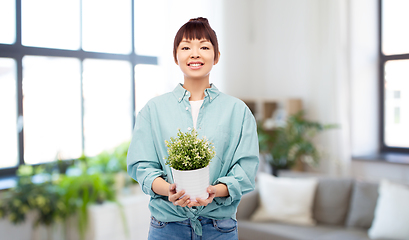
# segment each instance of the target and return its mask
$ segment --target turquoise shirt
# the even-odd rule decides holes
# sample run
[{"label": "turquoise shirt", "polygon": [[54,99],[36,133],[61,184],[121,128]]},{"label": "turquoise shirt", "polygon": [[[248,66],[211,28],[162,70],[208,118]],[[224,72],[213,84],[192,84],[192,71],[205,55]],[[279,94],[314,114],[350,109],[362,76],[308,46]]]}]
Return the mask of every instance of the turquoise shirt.
[{"label": "turquoise shirt", "polygon": [[198,116],[196,128],[199,138],[205,137],[214,143],[216,155],[210,162],[210,182],[212,186],[222,182],[228,187],[229,197],[218,197],[205,207],[201,206],[196,208],[174,206],[172,202],[168,201],[168,197],[155,194],[152,189],[152,183],[155,178],[160,177],[173,184],[171,169],[165,162],[164,157],[168,156],[165,141],[176,136],[179,128],[183,132],[190,131],[193,127],[193,122],[189,100],[190,92],[183,88],[183,84],[178,84],[174,91],[151,99],[137,116],[132,139],[128,152],[127,162],[129,175],[139,182],[143,192],[151,196],[149,207],[152,215],[158,220],[164,222],[182,221],[189,218],[196,234],[202,235],[201,223],[196,219],[200,216],[215,219],[222,219],[231,218],[236,220],[236,211],[242,195],[255,189],[255,178],[259,161],[259,151],[256,122],[248,107],[240,100],[231,96],[221,93],[212,83],[211,87],[205,90],[205,97]]}]

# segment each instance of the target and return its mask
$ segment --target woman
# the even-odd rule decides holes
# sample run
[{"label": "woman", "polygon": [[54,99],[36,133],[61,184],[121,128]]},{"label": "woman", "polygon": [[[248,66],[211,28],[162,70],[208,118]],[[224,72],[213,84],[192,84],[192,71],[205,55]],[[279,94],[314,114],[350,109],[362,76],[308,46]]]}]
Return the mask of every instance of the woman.
[{"label": "woman", "polygon": [[[149,236],[150,240],[171,239],[238,239],[237,226],[235,215],[241,196],[246,193],[254,190],[255,176],[258,165],[258,141],[254,117],[246,105],[240,100],[222,93],[208,79],[213,66],[217,64],[220,56],[216,34],[209,24],[206,18],[196,18],[190,20],[180,28],[175,37],[173,54],[175,62],[180,68],[184,75],[184,84],[178,84],[173,91],[150,100],[138,114],[131,143],[128,152],[128,172],[130,176],[138,181],[143,191],[151,196],[149,207],[152,215]],[[165,141],[175,136],[179,128],[184,132],[191,131],[194,127],[198,133],[199,137],[206,136],[215,146],[216,155],[210,162],[210,180],[211,184],[207,189],[210,196],[206,199],[197,198],[194,202],[187,195],[182,198],[184,191],[177,192],[172,176],[170,167],[166,165],[164,158],[168,155]]]}]

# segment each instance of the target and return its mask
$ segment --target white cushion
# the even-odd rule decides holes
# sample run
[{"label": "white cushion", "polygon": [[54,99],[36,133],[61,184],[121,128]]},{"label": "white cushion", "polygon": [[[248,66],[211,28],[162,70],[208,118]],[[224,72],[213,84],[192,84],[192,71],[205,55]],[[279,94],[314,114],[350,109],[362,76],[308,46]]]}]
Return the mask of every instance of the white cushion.
[{"label": "white cushion", "polygon": [[401,184],[393,183],[387,180],[382,180],[379,187],[379,196],[375,210],[374,217],[371,227],[368,231],[368,234],[371,239],[387,238],[388,239],[409,239],[409,187],[405,186]]},{"label": "white cushion", "polygon": [[312,208],[318,180],[313,178],[289,178],[275,177],[271,175],[263,173],[259,173],[258,178],[258,184],[260,196],[260,203],[259,207],[251,217],[251,221],[270,221],[270,220],[302,225],[315,225],[315,221],[312,217]]}]

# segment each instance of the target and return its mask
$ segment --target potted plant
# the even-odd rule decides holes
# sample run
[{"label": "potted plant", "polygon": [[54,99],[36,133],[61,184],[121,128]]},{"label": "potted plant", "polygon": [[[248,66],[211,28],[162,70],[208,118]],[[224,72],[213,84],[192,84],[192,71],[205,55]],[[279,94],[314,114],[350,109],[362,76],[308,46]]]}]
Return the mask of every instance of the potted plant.
[{"label": "potted plant", "polygon": [[78,229],[80,234],[80,238],[84,240],[88,224],[88,206],[91,204],[101,204],[106,201],[116,202],[115,193],[112,186],[113,184],[113,179],[109,176],[104,177],[104,175],[98,173],[90,174],[84,173],[78,176],[63,176],[60,180],[58,186],[62,194],[62,201],[67,209],[67,217],[74,214],[77,214],[78,222]]},{"label": "potted plant", "polygon": [[130,141],[127,141],[110,150],[106,150],[95,156],[87,158],[87,166],[88,164],[87,173],[89,174],[98,173],[102,173],[106,175],[112,175],[115,181],[115,190],[117,195],[125,194],[130,192],[130,187],[135,188],[134,185],[138,184],[134,179],[127,177],[127,152],[129,147]]},{"label": "potted plant", "polygon": [[0,218],[8,217],[9,221],[15,224],[21,223],[25,221],[29,213],[34,213],[35,219],[34,226],[45,226],[47,230],[47,237],[42,238],[52,239],[53,235],[52,230],[55,223],[61,223],[64,231],[63,236],[66,236],[67,220],[73,216],[78,223],[79,238],[84,240],[88,224],[88,207],[92,204],[98,204],[108,201],[114,202],[118,204],[124,225],[126,235],[128,232],[126,221],[121,204],[116,199],[114,185],[114,178],[112,174],[103,173],[93,170],[89,174],[88,159],[84,154],[79,161],[81,164],[70,166],[84,169],[78,169],[80,174],[76,175],[72,175],[60,174],[56,172],[57,162],[52,163],[41,166],[21,165],[17,172],[18,179],[16,187],[4,192],[1,197],[0,202]]},{"label": "potted plant", "polygon": [[192,131],[184,133],[179,129],[176,137],[171,137],[170,141],[165,141],[166,145],[168,148],[168,155],[166,158],[166,164],[170,166],[172,170],[173,182],[176,183],[176,191],[185,190],[185,194],[190,196],[191,201],[196,201],[197,197],[205,199],[209,196],[206,190],[209,185],[209,164],[212,159],[216,155],[213,144],[204,137],[201,139],[198,138],[197,133],[194,129]]},{"label": "potted plant", "polygon": [[317,166],[320,159],[320,153],[317,149],[312,140],[317,133],[330,129],[338,127],[336,124],[327,124],[325,125],[318,122],[306,120],[304,117],[305,113],[303,110],[297,113],[288,117],[284,126],[281,126],[267,131],[263,126],[259,124],[258,129],[260,148],[261,152],[269,154],[271,156],[268,160],[272,167],[273,175],[278,176],[278,169],[285,169],[294,167],[296,164],[305,163],[312,166]]}]

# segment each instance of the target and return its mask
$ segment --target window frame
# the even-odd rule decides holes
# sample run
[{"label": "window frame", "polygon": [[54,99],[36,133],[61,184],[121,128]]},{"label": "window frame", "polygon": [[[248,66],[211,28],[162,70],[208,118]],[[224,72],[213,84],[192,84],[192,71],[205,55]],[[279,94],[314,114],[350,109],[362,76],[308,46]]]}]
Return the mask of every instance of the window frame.
[{"label": "window frame", "polygon": [[409,60],[409,53],[405,54],[399,54],[385,55],[382,50],[382,36],[383,32],[382,25],[383,16],[382,12],[383,2],[385,0],[378,0],[378,40],[379,44],[378,48],[379,60],[379,86],[378,91],[379,97],[379,118],[380,122],[379,127],[379,148],[381,153],[405,153],[409,154],[409,147],[407,148],[394,147],[390,147],[385,144],[385,136],[384,132],[385,126],[385,121],[384,117],[385,111],[385,91],[384,87],[385,73],[384,69],[387,62],[393,60]]},{"label": "window frame", "polygon": [[[17,115],[18,122],[24,119],[23,113],[22,88],[23,70],[22,63],[23,57],[27,55],[34,56],[57,57],[68,57],[80,59],[81,64],[81,72],[83,71],[83,63],[84,59],[122,60],[130,63],[132,67],[131,70],[131,86],[132,102],[131,104],[133,113],[132,116],[132,126],[134,126],[136,117],[135,108],[135,66],[138,64],[145,64],[158,65],[158,57],[154,56],[149,56],[137,55],[135,51],[135,4],[134,0],[130,0],[132,9],[131,14],[131,37],[132,51],[127,54],[122,54],[95,52],[84,51],[82,48],[82,39],[80,39],[80,46],[79,50],[69,50],[38,47],[22,46],[22,35],[21,4],[21,0],[16,0],[16,39],[14,44],[0,44],[0,58],[10,58],[16,60],[17,92]],[[5,177],[14,176],[19,166],[24,165],[24,123],[22,127],[18,126],[16,133],[18,136],[18,165],[10,168],[0,168],[0,178]],[[82,150],[84,150],[84,100],[82,94],[81,95],[81,102]],[[83,82],[83,77],[81,73],[81,83]],[[81,93],[84,90],[81,87]],[[81,23],[82,25],[82,19],[80,19]],[[82,13],[80,13],[81,18]]]}]

